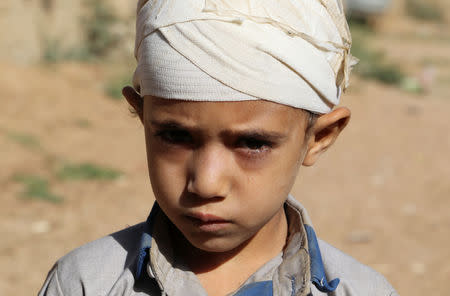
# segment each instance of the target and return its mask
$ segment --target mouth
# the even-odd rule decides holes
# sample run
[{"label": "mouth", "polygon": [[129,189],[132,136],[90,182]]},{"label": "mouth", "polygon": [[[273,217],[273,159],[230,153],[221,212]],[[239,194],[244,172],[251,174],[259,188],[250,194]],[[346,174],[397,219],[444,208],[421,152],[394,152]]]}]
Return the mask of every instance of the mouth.
[{"label": "mouth", "polygon": [[200,230],[206,232],[214,232],[220,230],[224,228],[231,223],[231,221],[211,214],[199,213],[191,213],[193,214],[188,214],[186,217]]}]

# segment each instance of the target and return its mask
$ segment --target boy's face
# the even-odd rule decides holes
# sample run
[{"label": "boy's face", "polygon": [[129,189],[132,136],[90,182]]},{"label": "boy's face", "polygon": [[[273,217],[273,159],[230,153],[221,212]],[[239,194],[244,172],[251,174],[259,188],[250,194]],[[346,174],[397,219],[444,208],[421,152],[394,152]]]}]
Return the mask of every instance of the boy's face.
[{"label": "boy's face", "polygon": [[145,97],[143,111],[149,172],[154,194],[161,208],[192,245],[202,250],[212,252],[222,252],[231,250],[239,246],[272,223],[283,210],[283,204],[293,184],[305,153],[305,130],[307,126],[307,114],[301,110],[267,101],[217,102],[193,102]]}]

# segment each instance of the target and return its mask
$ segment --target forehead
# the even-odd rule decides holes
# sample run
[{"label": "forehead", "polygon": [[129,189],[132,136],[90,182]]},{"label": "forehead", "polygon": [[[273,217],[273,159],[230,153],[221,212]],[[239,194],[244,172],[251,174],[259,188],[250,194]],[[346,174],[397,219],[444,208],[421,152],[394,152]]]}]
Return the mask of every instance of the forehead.
[{"label": "forehead", "polygon": [[151,121],[180,121],[181,123],[203,127],[234,128],[266,128],[289,129],[298,126],[304,126],[306,121],[306,114],[303,110],[280,104],[264,100],[221,102],[188,101],[182,100],[164,99],[150,96],[145,96],[144,101],[144,118],[146,125]]}]

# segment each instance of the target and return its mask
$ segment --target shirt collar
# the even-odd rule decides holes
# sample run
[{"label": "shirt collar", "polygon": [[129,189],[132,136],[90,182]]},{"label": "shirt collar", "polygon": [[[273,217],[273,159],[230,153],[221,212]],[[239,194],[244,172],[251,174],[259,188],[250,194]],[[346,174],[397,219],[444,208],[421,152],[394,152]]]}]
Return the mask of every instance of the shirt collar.
[{"label": "shirt collar", "polygon": [[152,237],[153,225],[155,222],[155,217],[160,210],[159,204],[155,201],[151,211],[146,221],[145,225],[144,230],[141,236],[138,256],[137,267],[135,275],[138,280],[141,276],[145,265],[144,263],[148,262],[149,251],[151,247],[152,241]]},{"label": "shirt collar", "polygon": [[[315,285],[318,290],[322,292],[327,293],[335,291],[340,281],[338,278],[328,281],[325,271],[325,267],[322,258],[321,252],[319,246],[317,237],[310,218],[306,210],[293,196],[289,195],[285,205],[294,210],[299,214],[300,220],[303,225],[307,240],[307,247],[309,255],[310,261],[310,268],[311,282]],[[294,227],[296,223],[292,223]]]},{"label": "shirt collar", "polygon": [[[307,249],[309,254],[309,258],[311,281],[319,291],[327,293],[335,291],[340,281],[338,278],[328,281],[326,277],[325,270],[317,238],[313,226],[305,209],[296,199],[289,195],[285,205],[297,211],[303,224],[307,240]],[[138,280],[141,277],[149,259],[150,250],[152,246],[152,235],[154,228],[155,221],[156,216],[160,210],[160,208],[157,202],[155,202],[148,218],[143,232],[141,236],[140,245],[137,262],[137,267],[135,275]]]}]

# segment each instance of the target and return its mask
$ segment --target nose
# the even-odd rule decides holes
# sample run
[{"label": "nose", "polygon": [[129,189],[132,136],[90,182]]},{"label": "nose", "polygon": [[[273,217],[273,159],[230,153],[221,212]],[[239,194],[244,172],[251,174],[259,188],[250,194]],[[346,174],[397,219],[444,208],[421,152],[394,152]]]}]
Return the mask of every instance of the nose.
[{"label": "nose", "polygon": [[197,150],[193,153],[189,169],[187,191],[197,196],[205,199],[212,198],[224,198],[228,195],[231,188],[231,159],[228,159],[226,149],[223,147],[212,145],[208,145]]}]

